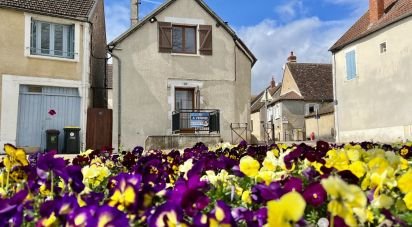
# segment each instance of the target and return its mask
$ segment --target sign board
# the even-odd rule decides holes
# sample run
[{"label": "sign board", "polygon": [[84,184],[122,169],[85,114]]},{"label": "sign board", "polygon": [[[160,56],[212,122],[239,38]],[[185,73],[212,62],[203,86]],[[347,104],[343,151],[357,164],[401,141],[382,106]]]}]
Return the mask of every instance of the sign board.
[{"label": "sign board", "polygon": [[202,112],[204,113],[190,113],[190,127],[193,128],[200,128],[209,127],[209,113],[208,113]]}]

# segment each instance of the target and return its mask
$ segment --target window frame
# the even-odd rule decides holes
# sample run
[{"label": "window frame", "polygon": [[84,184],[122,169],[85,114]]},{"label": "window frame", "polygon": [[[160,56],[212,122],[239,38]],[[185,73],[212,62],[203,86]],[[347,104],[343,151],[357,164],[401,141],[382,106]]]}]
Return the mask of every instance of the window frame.
[{"label": "window frame", "polygon": [[190,109],[194,110],[195,108],[195,90],[196,90],[195,88],[187,87],[175,87],[174,97],[174,101],[175,107],[174,106],[175,111],[183,110],[185,109],[178,109],[177,106],[177,102],[176,95],[177,91],[190,91],[192,94],[192,108]]},{"label": "window frame", "polygon": [[[198,50],[198,25],[186,25],[176,24],[172,24],[172,41],[171,39],[172,44],[172,48],[171,53],[180,54],[197,54]],[[175,27],[183,28],[182,29],[182,51],[175,51],[174,48],[174,39],[173,32]],[[185,51],[186,47],[186,35],[185,30],[189,28],[194,29],[194,50],[193,52]]]},{"label": "window frame", "polygon": [[[84,40],[81,40],[82,36],[86,40],[90,38],[84,32],[86,28],[84,22],[82,22],[70,19],[49,16],[36,14],[25,12],[24,15],[24,47],[23,52],[25,57],[34,59],[38,59],[55,61],[72,62],[76,62],[76,63],[80,62],[80,55],[82,55],[86,52],[80,48],[85,44]],[[67,58],[57,57],[46,55],[36,55],[30,53],[31,43],[31,32],[32,20],[36,20],[53,23],[65,25],[74,25],[74,58]]]},{"label": "window frame", "polygon": [[[75,28],[74,24],[63,24],[45,21],[33,19],[31,19],[30,38],[30,55],[35,55],[53,57],[71,59],[75,59]],[[49,48],[44,50],[42,47],[42,31],[43,25],[49,26],[48,36],[48,40]],[[55,50],[56,38],[56,27],[62,26],[62,50]],[[43,50],[49,51],[47,53],[43,53]],[[61,55],[55,53],[57,52],[61,52]],[[35,33],[33,31],[34,27],[36,29]]]}]

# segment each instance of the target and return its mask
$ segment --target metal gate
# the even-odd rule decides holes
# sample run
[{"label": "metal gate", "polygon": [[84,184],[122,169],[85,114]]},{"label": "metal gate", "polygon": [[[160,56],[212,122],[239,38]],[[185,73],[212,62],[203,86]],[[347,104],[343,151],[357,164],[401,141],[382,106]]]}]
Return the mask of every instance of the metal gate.
[{"label": "metal gate", "polygon": [[80,126],[80,107],[81,99],[77,88],[46,87],[42,86],[24,85],[20,85],[19,104],[19,108],[17,132],[17,146],[24,147],[40,147],[42,150],[45,149],[46,139],[46,135],[45,131],[48,129],[56,129],[60,131],[59,140],[59,150],[61,151],[63,147],[63,141],[64,135],[63,128],[67,126]]}]

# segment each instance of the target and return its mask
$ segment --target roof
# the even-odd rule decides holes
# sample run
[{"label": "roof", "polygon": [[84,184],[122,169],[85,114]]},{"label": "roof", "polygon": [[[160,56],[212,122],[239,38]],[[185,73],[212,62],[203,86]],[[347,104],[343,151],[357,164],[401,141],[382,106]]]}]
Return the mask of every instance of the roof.
[{"label": "roof", "polygon": [[[319,111],[319,115],[324,115],[334,113],[334,103],[332,102],[328,103],[327,103],[320,106]],[[312,113],[305,116],[305,118],[308,118],[313,117],[317,114],[316,113]]]},{"label": "roof", "polygon": [[112,89],[113,87],[113,65],[111,64],[107,64],[106,67],[106,82],[107,80],[106,88]]},{"label": "roof", "polygon": [[333,87],[332,64],[323,64],[301,63],[287,63],[286,65],[289,69],[299,89],[301,94],[305,101],[324,101],[333,100]]},{"label": "roof", "polygon": [[76,19],[83,19],[88,18],[89,14],[97,1],[98,0],[0,0],[0,7],[11,8],[19,10],[41,14],[59,17],[64,17]]},{"label": "roof", "polygon": [[268,90],[270,95],[273,97],[276,92],[281,89],[281,84],[279,84],[275,87],[269,86],[256,96],[255,97],[252,101],[251,104],[251,113],[254,113],[260,111],[260,109],[264,106],[264,102],[260,102],[260,100],[264,94],[265,90]]},{"label": "roof", "polygon": [[330,49],[330,51],[335,52],[340,50],[347,45],[367,36],[388,26],[412,15],[412,0],[385,0],[384,13],[383,15],[376,23],[372,24],[370,23],[369,10],[338,40]]},{"label": "roof", "polygon": [[[257,59],[247,46],[244,43],[236,34],[234,30],[232,29],[202,0],[193,0],[195,1],[218,22],[218,25],[223,27],[232,37],[237,46],[248,56],[252,63],[252,67],[257,61]],[[115,46],[126,38],[136,30],[137,30],[145,24],[150,21],[150,19],[154,17],[159,14],[169,6],[177,0],[167,0],[156,9],[146,16],[140,21],[108,44],[110,46]]]}]

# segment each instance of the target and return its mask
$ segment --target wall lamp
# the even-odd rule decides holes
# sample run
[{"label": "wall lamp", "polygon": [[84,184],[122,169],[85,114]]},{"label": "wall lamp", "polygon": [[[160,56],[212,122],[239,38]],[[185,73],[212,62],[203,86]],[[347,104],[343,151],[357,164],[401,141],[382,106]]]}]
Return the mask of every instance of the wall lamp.
[{"label": "wall lamp", "polygon": [[156,22],[157,20],[157,18],[156,17],[152,17],[152,19],[151,17],[149,21],[152,23]]}]

